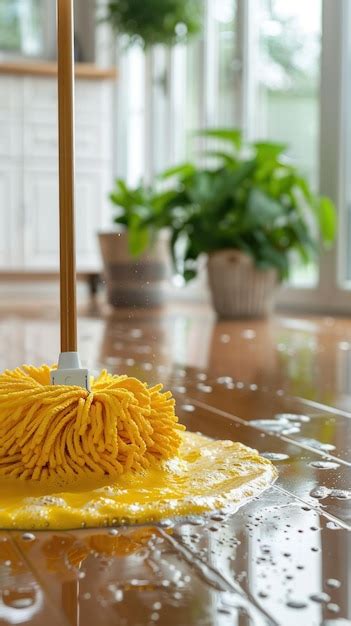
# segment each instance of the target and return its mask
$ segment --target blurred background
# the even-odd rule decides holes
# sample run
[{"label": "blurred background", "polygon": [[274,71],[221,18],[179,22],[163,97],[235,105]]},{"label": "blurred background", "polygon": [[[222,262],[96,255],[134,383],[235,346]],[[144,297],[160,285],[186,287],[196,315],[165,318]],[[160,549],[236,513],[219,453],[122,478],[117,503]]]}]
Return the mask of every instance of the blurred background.
[{"label": "blurred background", "polygon": [[[349,312],[351,308],[350,210],[351,80],[350,0],[144,0],[121,1],[75,0],[76,106],[76,192],[78,265],[81,298],[89,291],[116,306],[151,306],[170,300],[210,302],[206,273],[206,257],[220,251],[236,250],[250,259],[261,276],[275,270],[263,312],[270,312],[274,305],[302,311]],[[58,222],[55,0],[0,0],[0,289],[4,298],[52,294],[58,270]],[[237,304],[225,302],[222,307],[229,318],[238,315]],[[244,297],[237,294],[241,278],[230,276],[235,302]],[[175,171],[176,181],[159,173],[183,163],[188,165]],[[217,269],[210,286],[213,293],[225,272]],[[239,167],[255,161],[254,172],[246,173]],[[213,295],[215,309],[221,314],[220,294]],[[243,262],[241,258],[225,260],[239,267]],[[328,199],[329,205],[319,206],[320,194]],[[257,140],[265,147],[257,153]],[[245,227],[237,222],[245,214]],[[301,217],[301,231],[294,227]],[[198,133],[209,128],[212,134]],[[320,244],[320,237],[330,245]]]}]

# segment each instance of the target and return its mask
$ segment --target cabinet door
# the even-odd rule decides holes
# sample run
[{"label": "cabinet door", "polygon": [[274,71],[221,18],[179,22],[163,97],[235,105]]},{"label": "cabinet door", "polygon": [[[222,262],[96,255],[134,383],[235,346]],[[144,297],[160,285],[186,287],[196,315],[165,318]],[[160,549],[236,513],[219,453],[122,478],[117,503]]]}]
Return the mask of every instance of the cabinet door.
[{"label": "cabinet door", "polygon": [[51,169],[25,169],[24,174],[24,191],[26,222],[27,226],[25,234],[25,251],[24,260],[26,269],[50,270],[59,268],[59,249],[58,228],[59,224],[58,213],[58,193],[57,172],[54,165]]},{"label": "cabinet door", "polygon": [[22,243],[21,234],[23,231],[23,217],[21,209],[21,180],[19,163],[15,160],[7,159],[0,159],[0,270],[5,270],[20,266],[22,259]]},{"label": "cabinet door", "polygon": [[[59,269],[59,217],[58,194],[58,176],[54,164],[52,169],[26,169],[24,177],[25,199],[25,208],[28,226],[25,243],[25,265],[27,269]],[[82,270],[91,269],[95,270],[100,268],[100,259],[98,250],[96,233],[104,223],[104,211],[106,211],[106,185],[104,181],[104,172],[84,169],[83,171],[77,167],[76,176],[76,234],[77,268]]]}]

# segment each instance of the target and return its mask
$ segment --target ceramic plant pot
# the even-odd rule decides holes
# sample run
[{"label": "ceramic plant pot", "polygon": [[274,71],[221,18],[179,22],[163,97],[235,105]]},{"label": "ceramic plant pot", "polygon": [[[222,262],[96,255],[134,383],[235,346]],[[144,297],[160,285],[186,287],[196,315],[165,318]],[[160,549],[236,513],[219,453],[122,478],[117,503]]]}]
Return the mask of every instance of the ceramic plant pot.
[{"label": "ceramic plant pot", "polygon": [[278,274],[274,268],[263,270],[256,267],[251,257],[235,249],[220,251],[210,254],[208,260],[208,274],[213,304],[215,309],[219,316],[229,318],[264,317],[270,314],[274,307],[277,290],[279,286]]},{"label": "ceramic plant pot", "polygon": [[152,248],[138,257],[131,256],[128,247],[128,240],[127,233],[112,232],[108,233],[98,233],[99,241],[104,267],[104,273],[107,285],[108,301],[114,307],[154,307],[162,305],[165,299],[165,286],[171,274],[171,264],[169,250],[169,233],[161,231],[157,236]]}]

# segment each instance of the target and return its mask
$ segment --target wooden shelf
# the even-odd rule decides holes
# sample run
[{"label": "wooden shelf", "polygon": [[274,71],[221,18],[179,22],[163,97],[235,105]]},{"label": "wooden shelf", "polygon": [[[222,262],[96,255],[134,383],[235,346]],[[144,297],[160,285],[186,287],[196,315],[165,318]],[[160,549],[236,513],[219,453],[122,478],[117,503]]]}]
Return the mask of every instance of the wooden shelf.
[{"label": "wooden shelf", "polygon": [[[14,62],[0,62],[0,75],[13,75],[22,76],[29,75],[33,76],[52,77],[57,75],[57,64],[54,62],[34,61],[18,61]],[[88,80],[102,80],[115,79],[117,74],[116,67],[111,67],[103,68],[94,64],[84,63],[77,63],[75,66],[75,74],[77,78]]]}]

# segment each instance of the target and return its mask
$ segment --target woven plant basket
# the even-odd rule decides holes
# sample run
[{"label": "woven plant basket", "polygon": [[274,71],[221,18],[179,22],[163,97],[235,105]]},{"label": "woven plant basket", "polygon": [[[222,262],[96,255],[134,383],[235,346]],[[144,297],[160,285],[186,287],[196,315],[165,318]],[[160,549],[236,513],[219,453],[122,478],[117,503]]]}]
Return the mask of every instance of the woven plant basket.
[{"label": "woven plant basket", "polygon": [[273,268],[265,270],[258,269],[251,258],[240,251],[234,249],[220,251],[210,254],[208,260],[208,274],[213,304],[215,309],[219,316],[228,318],[261,317],[268,316],[273,310],[279,283],[277,271]]}]

